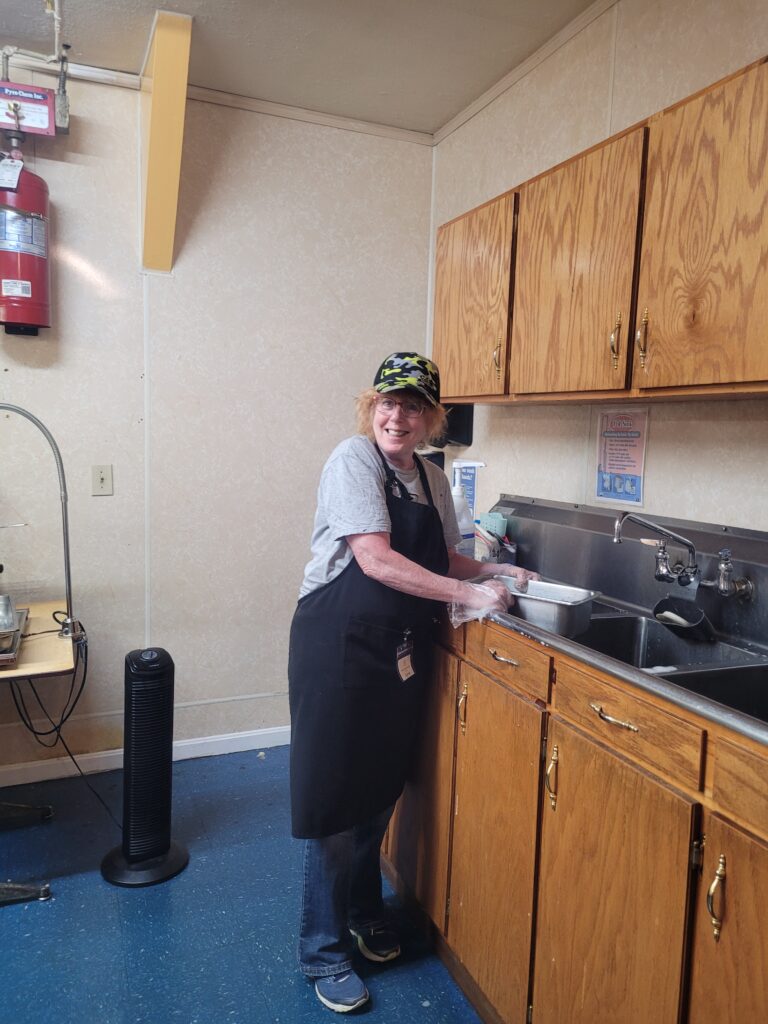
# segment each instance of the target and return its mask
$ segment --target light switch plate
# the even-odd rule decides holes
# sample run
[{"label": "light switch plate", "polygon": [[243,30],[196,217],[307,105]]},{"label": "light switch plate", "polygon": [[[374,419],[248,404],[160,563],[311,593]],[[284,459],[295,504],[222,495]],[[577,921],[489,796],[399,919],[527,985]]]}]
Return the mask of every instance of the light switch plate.
[{"label": "light switch plate", "polygon": [[113,480],[112,465],[101,465],[92,467],[92,496],[113,495]]}]

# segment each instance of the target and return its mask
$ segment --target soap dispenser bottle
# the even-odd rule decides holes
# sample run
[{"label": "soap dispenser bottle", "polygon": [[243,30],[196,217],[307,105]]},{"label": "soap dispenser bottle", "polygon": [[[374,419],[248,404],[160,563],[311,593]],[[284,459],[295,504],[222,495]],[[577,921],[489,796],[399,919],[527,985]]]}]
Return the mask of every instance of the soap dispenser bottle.
[{"label": "soap dispenser bottle", "polygon": [[457,547],[457,552],[474,559],[474,538],[475,532],[473,519],[463,489],[462,485],[453,485],[452,490],[452,497],[458,525],[461,536],[461,540]]}]

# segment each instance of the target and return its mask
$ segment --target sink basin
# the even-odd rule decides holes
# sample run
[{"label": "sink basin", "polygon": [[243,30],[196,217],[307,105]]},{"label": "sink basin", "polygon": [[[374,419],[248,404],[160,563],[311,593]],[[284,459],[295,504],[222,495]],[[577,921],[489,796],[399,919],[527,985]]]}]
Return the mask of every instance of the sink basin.
[{"label": "sink basin", "polygon": [[764,722],[768,722],[768,663],[735,666],[731,665],[712,666],[708,669],[700,671],[689,671],[679,674],[671,674],[665,678],[677,682],[686,689],[717,702],[729,708],[751,716]]},{"label": "sink basin", "polygon": [[588,629],[577,637],[577,642],[595,651],[616,659],[626,664],[672,678],[680,672],[694,667],[753,665],[768,665],[768,659],[762,656],[721,641],[701,642],[678,636],[654,619],[632,615],[600,616],[592,618]]}]

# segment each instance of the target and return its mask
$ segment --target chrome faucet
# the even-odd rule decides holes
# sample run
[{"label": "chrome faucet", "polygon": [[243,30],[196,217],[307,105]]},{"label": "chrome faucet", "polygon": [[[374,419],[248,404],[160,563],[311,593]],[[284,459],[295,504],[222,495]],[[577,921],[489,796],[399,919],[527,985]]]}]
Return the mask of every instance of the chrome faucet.
[{"label": "chrome faucet", "polygon": [[[699,583],[700,575],[696,560],[696,551],[692,542],[668,529],[652,521],[631,512],[623,512],[616,518],[614,526],[614,543],[620,543],[623,524],[626,520],[630,520],[658,534],[663,538],[657,545],[655,578],[660,581],[677,581],[681,587]],[[679,544],[688,549],[688,563],[684,566],[680,562],[671,567],[667,547],[667,539]]]},{"label": "chrome faucet", "polygon": [[719,594],[724,597],[735,596],[744,600],[750,600],[754,595],[754,585],[748,577],[733,579],[733,568],[730,549],[724,548],[718,552],[717,580],[704,580],[700,581],[701,586],[716,588]]},{"label": "chrome faucet", "polygon": [[[657,544],[655,579],[659,581],[668,582],[677,581],[680,586],[687,586],[715,588],[722,597],[735,596],[748,601],[754,596],[754,586],[748,577],[733,579],[733,568],[730,549],[724,548],[718,552],[717,580],[702,580],[696,561],[696,551],[692,542],[657,523],[630,512],[623,512],[616,518],[614,526],[614,543],[621,543],[622,524],[628,519],[659,534],[663,538]],[[671,567],[667,546],[667,539],[675,542],[688,549],[688,563],[684,566],[680,562]]]}]

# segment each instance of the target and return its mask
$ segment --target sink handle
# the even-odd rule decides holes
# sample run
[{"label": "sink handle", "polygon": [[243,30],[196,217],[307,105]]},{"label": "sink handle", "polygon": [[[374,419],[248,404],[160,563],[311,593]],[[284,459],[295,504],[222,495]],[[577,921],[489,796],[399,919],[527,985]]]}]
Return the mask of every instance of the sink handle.
[{"label": "sink handle", "polygon": [[639,728],[629,722],[625,722],[609,715],[605,713],[601,705],[590,701],[589,706],[598,716],[602,721],[628,730],[639,734]]},{"label": "sink handle", "polygon": [[[719,941],[723,921],[724,911],[724,900],[725,888],[724,884],[726,876],[726,859],[724,854],[720,854],[718,865],[715,873],[715,877],[708,890],[706,900],[707,910],[711,918],[711,923],[713,930],[713,935],[715,942]],[[715,914],[714,907],[714,898],[717,890],[722,882],[723,888],[723,909],[719,917]]]}]

